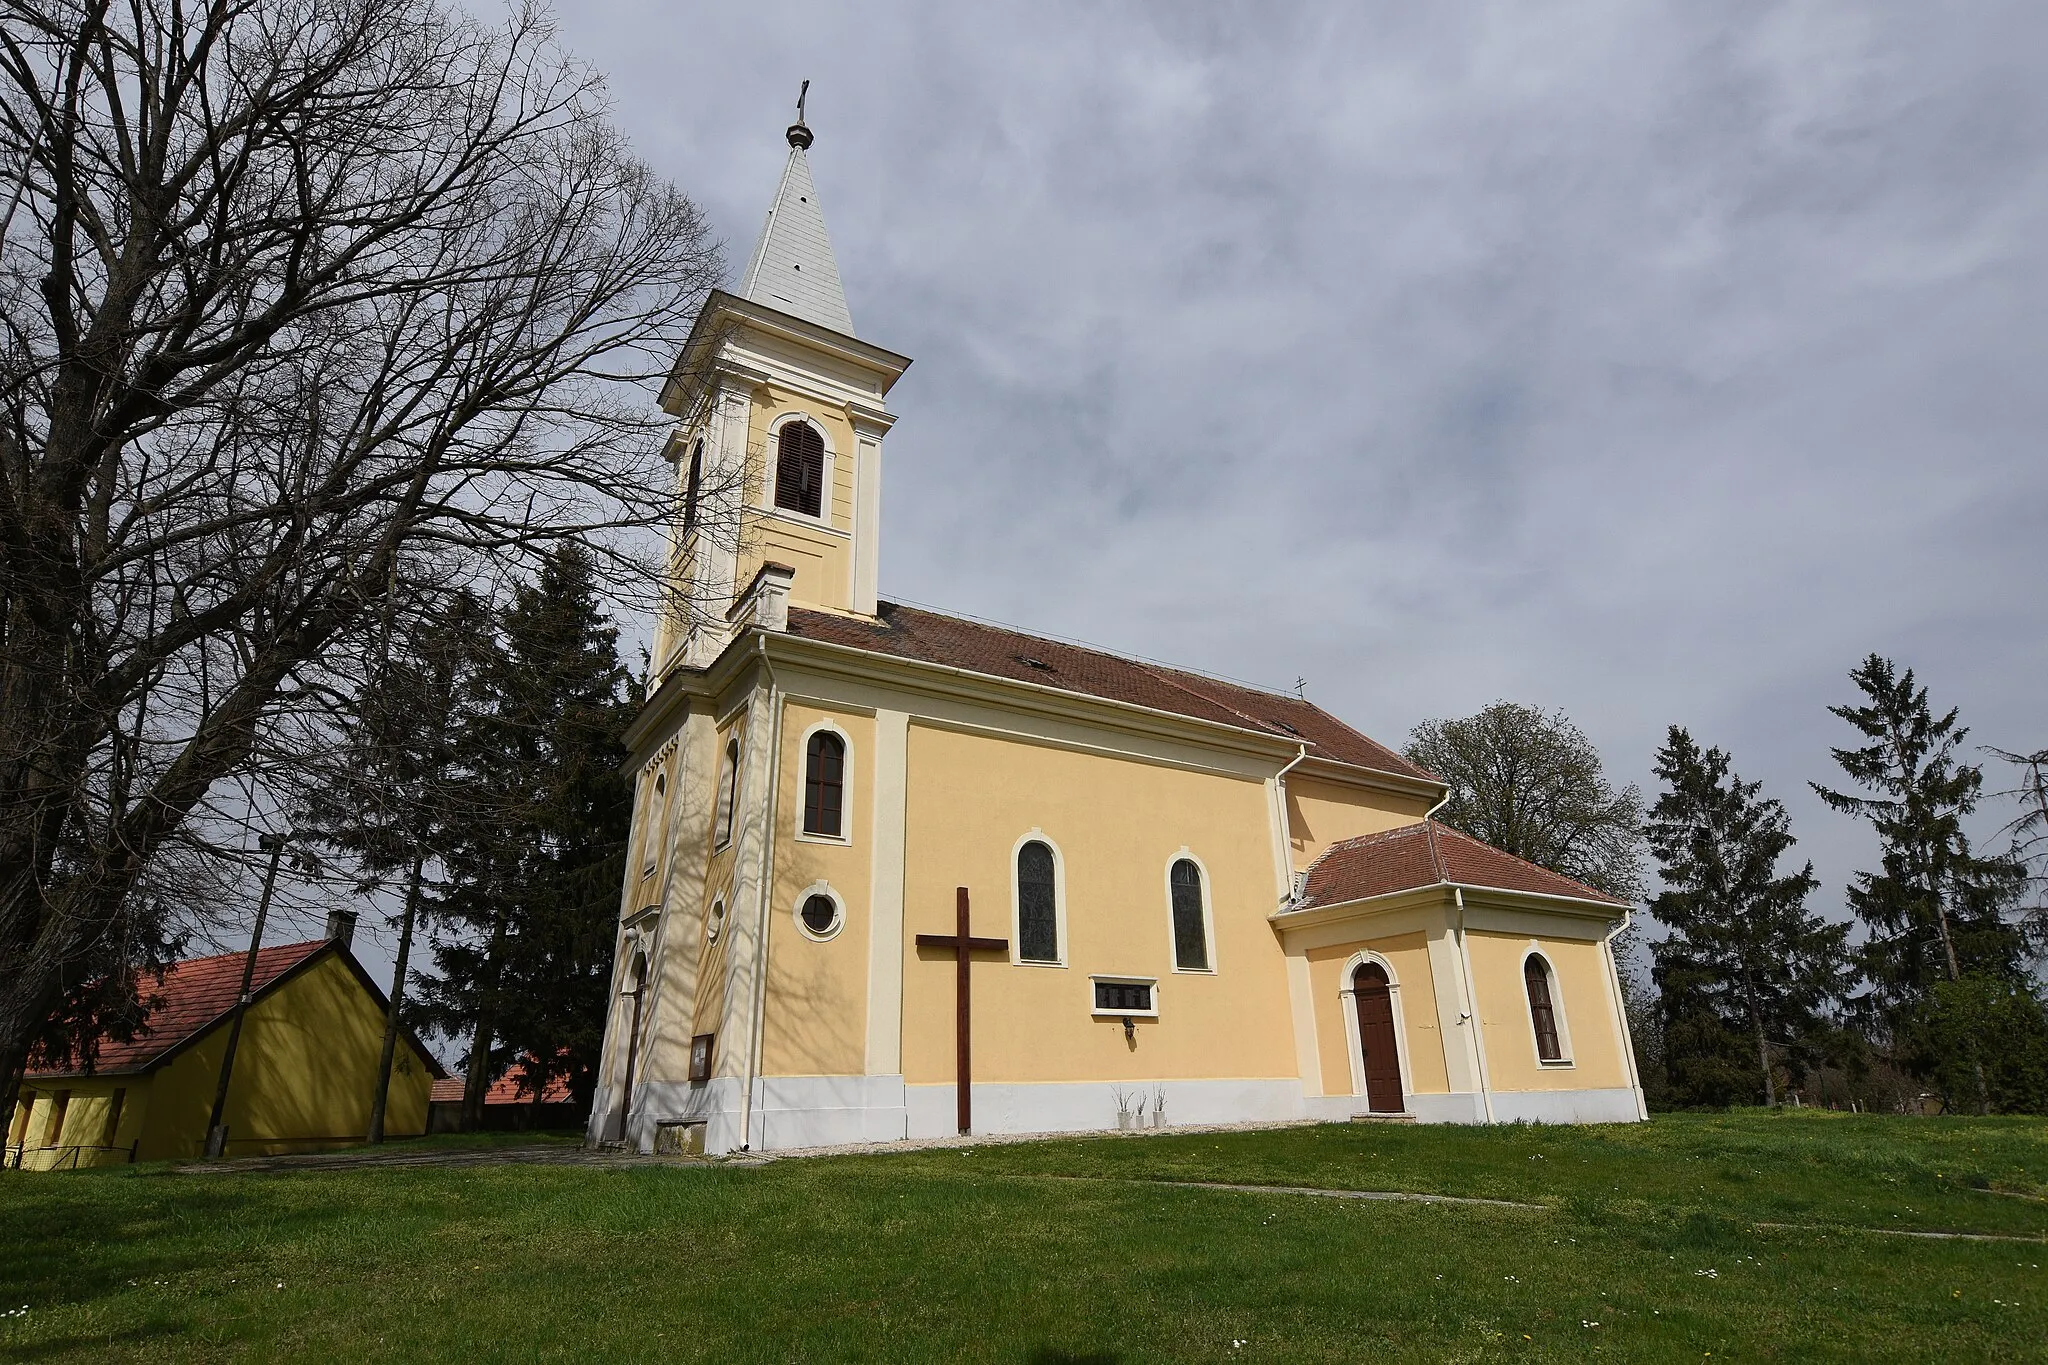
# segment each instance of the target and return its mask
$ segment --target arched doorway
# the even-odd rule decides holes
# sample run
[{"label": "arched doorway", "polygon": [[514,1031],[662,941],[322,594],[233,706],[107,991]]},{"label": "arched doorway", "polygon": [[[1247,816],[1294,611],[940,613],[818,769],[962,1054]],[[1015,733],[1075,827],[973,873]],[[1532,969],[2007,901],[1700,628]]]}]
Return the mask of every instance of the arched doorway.
[{"label": "arched doorway", "polygon": [[1369,1111],[1376,1113],[1402,1113],[1405,1107],[1389,976],[1381,965],[1367,961],[1355,970],[1352,980]]}]

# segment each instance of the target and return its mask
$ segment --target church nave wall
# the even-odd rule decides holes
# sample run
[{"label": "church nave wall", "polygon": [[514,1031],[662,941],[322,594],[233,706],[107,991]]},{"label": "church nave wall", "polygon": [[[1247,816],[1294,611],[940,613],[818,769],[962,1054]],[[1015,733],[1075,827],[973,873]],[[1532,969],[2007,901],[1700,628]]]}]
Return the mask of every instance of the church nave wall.
[{"label": "church nave wall", "polygon": [[1306,773],[1293,773],[1286,780],[1288,825],[1293,870],[1305,870],[1331,843],[1410,825],[1423,818],[1433,800],[1420,797],[1403,797],[1387,791],[1321,779]]},{"label": "church nave wall", "polygon": [[[1297,1078],[1285,963],[1267,917],[1274,908],[1275,855],[1268,790],[1260,780],[911,722],[905,823],[903,1069],[910,1085],[951,1082],[955,1073],[953,960],[944,953],[908,947],[917,932],[952,933],[955,887],[970,888],[974,934],[1010,940],[1010,961],[992,953],[973,967],[976,1082],[1133,1082],[1186,1078]],[[1016,859],[1026,838],[1043,840],[1057,856],[1063,964],[1040,965],[1018,962]],[[1208,900],[1213,971],[1176,971],[1168,875],[1183,856],[1199,863]],[[1133,1047],[1118,1016],[1094,1013],[1092,975],[1154,979],[1159,1017],[1137,1019]]]}]

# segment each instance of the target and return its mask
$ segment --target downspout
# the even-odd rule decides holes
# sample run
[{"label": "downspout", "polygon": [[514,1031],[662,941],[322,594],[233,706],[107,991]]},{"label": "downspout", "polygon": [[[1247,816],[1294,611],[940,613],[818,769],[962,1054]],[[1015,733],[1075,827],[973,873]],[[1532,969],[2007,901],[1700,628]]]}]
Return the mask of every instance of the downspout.
[{"label": "downspout", "polygon": [[765,1037],[765,976],[767,960],[767,941],[771,920],[773,859],[776,831],[782,716],[771,662],[765,650],[766,633],[757,636],[758,656],[768,683],[768,704],[771,714],[768,739],[770,768],[762,852],[757,935],[756,981],[746,1083],[742,1097],[742,1151],[751,1150],[754,1089],[761,1079],[761,1053]]},{"label": "downspout", "polygon": [[1461,888],[1453,885],[1457,914],[1457,943],[1465,996],[1470,1008],[1469,1021],[1478,1069],[1478,1079],[1485,1121],[1490,1125],[1497,1122],[1490,1091],[1490,1084],[1478,1001],[1466,941],[1465,908]]},{"label": "downspout", "polygon": [[1306,744],[1302,744],[1297,755],[1277,772],[1274,779],[1276,830],[1279,836],[1279,846],[1276,851],[1278,865],[1281,872],[1281,897],[1283,905],[1294,899],[1294,879],[1289,850],[1291,846],[1291,833],[1286,808],[1285,777],[1308,757]]},{"label": "downspout", "polygon": [[1603,940],[1601,946],[1609,971],[1610,985],[1619,1022],[1628,1074],[1635,1096],[1640,1118],[1647,1119],[1647,1109],[1632,1038],[1632,1032],[1627,1013],[1627,999],[1619,978],[1618,967],[1612,948],[1613,940],[1626,932],[1632,922],[1633,908],[1627,908],[1617,929]]}]

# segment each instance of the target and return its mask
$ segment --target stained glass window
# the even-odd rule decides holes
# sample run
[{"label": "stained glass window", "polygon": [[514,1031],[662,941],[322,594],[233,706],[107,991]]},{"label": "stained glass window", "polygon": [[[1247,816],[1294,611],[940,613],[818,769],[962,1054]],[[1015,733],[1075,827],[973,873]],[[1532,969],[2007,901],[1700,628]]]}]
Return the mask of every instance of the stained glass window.
[{"label": "stained glass window", "polygon": [[1058,962],[1059,952],[1054,857],[1048,845],[1034,840],[1023,845],[1017,856],[1018,924],[1019,958],[1024,961],[1039,962]]},{"label": "stained glass window", "polygon": [[1169,878],[1176,967],[1180,970],[1208,970],[1209,964],[1201,870],[1191,859],[1179,859],[1172,865]]}]

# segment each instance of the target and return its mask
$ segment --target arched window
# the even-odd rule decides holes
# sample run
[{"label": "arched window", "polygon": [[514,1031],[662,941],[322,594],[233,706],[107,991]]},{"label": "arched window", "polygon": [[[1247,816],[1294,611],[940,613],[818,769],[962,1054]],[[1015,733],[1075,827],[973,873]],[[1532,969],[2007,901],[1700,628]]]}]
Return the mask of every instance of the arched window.
[{"label": "arched window", "polygon": [[735,734],[728,739],[723,758],[715,822],[715,846],[724,847],[732,838],[737,791],[739,762],[741,749],[739,736]]},{"label": "arched window", "polygon": [[819,730],[810,737],[807,747],[805,772],[803,829],[806,834],[838,838],[844,835],[843,797],[845,744],[840,736],[828,730]]},{"label": "arched window", "polygon": [[1542,956],[1532,953],[1526,960],[1524,966],[1525,984],[1539,1059],[1546,1062],[1560,1061],[1563,1057],[1554,1004],[1550,969]]},{"label": "arched window", "polygon": [[701,488],[702,466],[704,443],[701,437],[694,442],[688,470],[683,515],[682,533],[686,536],[693,530],[697,520]]},{"label": "arched window", "polygon": [[651,876],[656,872],[659,861],[659,853],[664,837],[666,813],[666,774],[657,773],[653,782],[646,826],[643,832],[645,843],[645,855],[642,876]]},{"label": "arched window", "polygon": [[1173,939],[1176,969],[1183,971],[1207,971],[1210,967],[1203,885],[1201,869],[1192,859],[1180,858],[1172,864],[1169,874]]},{"label": "arched window", "polygon": [[1022,962],[1058,963],[1059,955],[1055,860],[1050,846],[1033,839],[1022,845],[1017,854],[1018,954]]},{"label": "arched window", "polygon": [[821,516],[824,469],[824,443],[818,431],[804,420],[791,420],[779,431],[775,498],[776,506],[812,517]]}]

